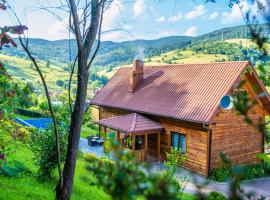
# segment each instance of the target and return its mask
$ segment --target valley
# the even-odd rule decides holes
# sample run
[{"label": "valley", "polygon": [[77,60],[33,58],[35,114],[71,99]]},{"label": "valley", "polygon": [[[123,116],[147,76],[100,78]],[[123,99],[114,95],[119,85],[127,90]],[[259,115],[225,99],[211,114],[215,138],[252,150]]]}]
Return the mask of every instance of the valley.
[{"label": "valley", "polygon": [[[102,42],[100,49],[91,69],[88,91],[91,97],[94,91],[106,83],[120,67],[131,65],[134,58],[143,58],[146,66],[151,65],[177,64],[194,63],[202,63],[228,61],[250,60],[255,66],[260,54],[253,42],[247,38],[245,26],[237,26],[215,31],[196,37],[175,36],[162,38],[157,40],[140,40],[120,42],[109,42],[111,41]],[[77,47],[72,39],[69,44],[68,40],[50,41],[39,39],[30,39],[31,47],[43,71],[50,90],[53,94],[60,93],[67,90],[70,73],[69,55],[68,53],[70,48],[71,58],[74,59],[76,52],[72,51]],[[17,49],[9,48],[4,48],[0,55],[0,60],[9,66],[7,70],[14,79],[30,83],[35,88],[40,88],[41,84],[39,77],[32,64],[19,46]],[[76,82],[72,80],[72,93],[76,93]],[[43,90],[37,89],[34,91],[38,94],[43,94]],[[261,61],[267,63],[269,59]]]}]

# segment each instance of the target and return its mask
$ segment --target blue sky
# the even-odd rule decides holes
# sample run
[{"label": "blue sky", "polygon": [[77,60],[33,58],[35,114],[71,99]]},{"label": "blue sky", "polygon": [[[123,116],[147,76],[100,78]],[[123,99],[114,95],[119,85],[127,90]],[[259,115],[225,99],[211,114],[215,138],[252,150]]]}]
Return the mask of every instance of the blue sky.
[{"label": "blue sky", "polygon": [[[167,36],[178,35],[197,36],[224,27],[244,24],[238,5],[231,8],[228,5],[228,0],[219,0],[215,3],[205,3],[205,0],[168,0],[158,3],[158,0],[115,0],[110,9],[106,11],[104,18],[103,31],[108,32],[102,35],[102,40],[109,40],[118,41],[138,39],[154,39]],[[64,26],[46,11],[37,9],[37,6],[46,6],[48,1],[54,6],[56,0],[9,0],[22,20],[29,28],[29,37],[42,38],[52,40],[63,39],[68,37],[68,33]],[[7,12],[0,12],[0,26],[6,24],[14,24]],[[248,8],[249,4],[245,0],[243,3],[244,7]],[[110,31],[115,29],[124,29],[121,31]],[[66,14],[62,14],[62,17],[67,20]]]}]

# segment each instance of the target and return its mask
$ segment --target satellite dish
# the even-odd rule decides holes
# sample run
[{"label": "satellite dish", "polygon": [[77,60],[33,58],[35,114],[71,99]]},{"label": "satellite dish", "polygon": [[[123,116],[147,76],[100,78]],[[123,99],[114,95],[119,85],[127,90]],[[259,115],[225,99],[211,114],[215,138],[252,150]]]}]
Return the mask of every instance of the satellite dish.
[{"label": "satellite dish", "polygon": [[225,97],[224,95],[221,99],[220,103],[220,107],[223,109],[228,110],[233,108],[233,98],[231,96],[227,95]]}]

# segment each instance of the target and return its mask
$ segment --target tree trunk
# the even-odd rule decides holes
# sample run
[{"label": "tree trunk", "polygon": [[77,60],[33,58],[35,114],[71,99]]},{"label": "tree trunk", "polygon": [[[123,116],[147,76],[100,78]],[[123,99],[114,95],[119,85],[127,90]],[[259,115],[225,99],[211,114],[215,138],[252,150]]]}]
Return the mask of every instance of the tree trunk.
[{"label": "tree trunk", "polygon": [[[73,27],[75,32],[78,50],[78,68],[77,81],[78,79],[77,87],[77,91],[75,105],[73,111],[71,115],[71,121],[68,139],[68,144],[67,151],[63,173],[63,184],[58,183],[56,189],[56,200],[69,200],[72,192],[76,162],[77,155],[79,142],[80,138],[81,126],[83,118],[86,99],[88,82],[89,74],[89,69],[91,65],[92,61],[96,55],[96,53],[93,54],[92,58],[88,64],[88,58],[92,49],[98,30],[99,28],[99,41],[100,39],[100,34],[104,4],[107,0],[98,1],[100,0],[91,0],[91,21],[88,28],[81,36],[80,23],[78,16],[77,7],[74,0],[69,0],[69,4],[71,12],[73,19]],[[83,19],[87,21],[87,18]],[[85,35],[85,38],[82,36]]]},{"label": "tree trunk", "polygon": [[68,139],[68,144],[66,157],[66,161],[64,166],[63,175],[63,185],[58,184],[56,190],[56,199],[61,200],[69,200],[70,198],[73,186],[75,169],[79,142],[80,138],[81,125],[83,118],[87,92],[88,79],[87,60],[86,52],[82,50],[83,51],[78,53],[78,75],[77,92],[75,104],[74,109],[71,116],[71,121]]}]

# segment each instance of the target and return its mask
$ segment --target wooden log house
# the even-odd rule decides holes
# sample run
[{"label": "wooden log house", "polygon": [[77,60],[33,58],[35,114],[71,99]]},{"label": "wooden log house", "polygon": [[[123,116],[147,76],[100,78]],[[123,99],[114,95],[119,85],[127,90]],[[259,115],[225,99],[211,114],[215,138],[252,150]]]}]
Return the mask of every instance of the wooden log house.
[{"label": "wooden log house", "polygon": [[[162,160],[166,159],[166,153],[172,147],[180,148],[188,157],[184,167],[207,177],[213,168],[218,167],[221,163],[219,156],[220,152],[226,153],[235,164],[247,164],[260,162],[255,155],[264,151],[264,138],[261,130],[264,124],[265,116],[269,114],[270,99],[265,87],[259,79],[255,70],[249,62],[225,62],[202,64],[186,64],[144,67],[143,62],[135,60],[132,68],[121,68],[111,79],[94,97],[91,102],[93,118],[108,133],[108,129],[116,131],[118,139],[124,143],[127,136],[132,136],[132,149],[139,161],[145,161]],[[227,95],[233,95],[240,92],[245,93],[251,101],[256,102],[248,112],[248,117],[254,121],[252,125],[247,123],[244,117],[240,115],[233,109],[224,110],[220,106],[221,99]]]}]

